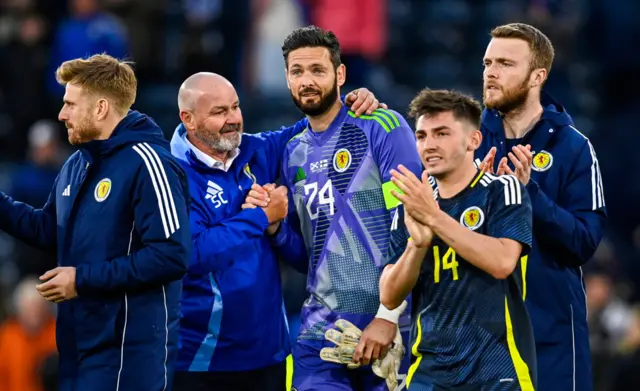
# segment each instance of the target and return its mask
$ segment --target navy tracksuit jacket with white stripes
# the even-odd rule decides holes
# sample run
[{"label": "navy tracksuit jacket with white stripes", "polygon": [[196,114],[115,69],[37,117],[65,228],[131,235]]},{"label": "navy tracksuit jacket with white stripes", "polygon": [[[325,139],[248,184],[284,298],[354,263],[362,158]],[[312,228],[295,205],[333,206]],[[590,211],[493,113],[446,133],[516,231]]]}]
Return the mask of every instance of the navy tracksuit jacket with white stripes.
[{"label": "navy tracksuit jacket with white stripes", "polygon": [[532,130],[521,140],[506,139],[501,116],[495,110],[485,110],[482,117],[483,146],[476,152],[476,158],[482,160],[491,147],[497,147],[496,165],[515,144],[529,145],[535,152],[530,182],[526,186],[531,200],[533,216],[533,245],[527,261],[522,267],[526,269],[525,288],[525,301],[533,325],[537,355],[538,389],[544,391],[589,391],[593,390],[584,285],[581,267],[592,257],[603,236],[606,220],[606,212],[603,187],[598,160],[590,141],[575,128],[573,121],[564,108],[547,94],[543,94],[541,102],[544,108],[542,117]]},{"label": "navy tracksuit jacket with white stripes", "polygon": [[78,298],[58,304],[57,340],[60,357],[60,391],[151,391],[170,390],[177,351],[181,279],[185,274],[191,250],[191,242],[188,215],[189,194],[184,171],[171,155],[161,130],[149,117],[131,110],[107,140],[87,142],[68,159],[57,178],[47,203],[42,209],[36,209],[0,193],[0,229],[37,247],[57,252],[58,266],[75,266]]}]

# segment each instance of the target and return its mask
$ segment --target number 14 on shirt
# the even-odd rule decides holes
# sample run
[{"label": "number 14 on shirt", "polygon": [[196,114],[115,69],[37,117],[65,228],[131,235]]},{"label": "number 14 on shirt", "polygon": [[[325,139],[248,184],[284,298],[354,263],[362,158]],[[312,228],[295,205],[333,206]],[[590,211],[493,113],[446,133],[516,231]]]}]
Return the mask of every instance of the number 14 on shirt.
[{"label": "number 14 on shirt", "polygon": [[434,282],[439,284],[441,277],[441,271],[447,270],[451,270],[453,280],[456,281],[458,280],[458,263],[456,259],[456,251],[449,247],[442,258],[440,252],[440,247],[437,245],[432,247],[432,249],[434,260]]}]

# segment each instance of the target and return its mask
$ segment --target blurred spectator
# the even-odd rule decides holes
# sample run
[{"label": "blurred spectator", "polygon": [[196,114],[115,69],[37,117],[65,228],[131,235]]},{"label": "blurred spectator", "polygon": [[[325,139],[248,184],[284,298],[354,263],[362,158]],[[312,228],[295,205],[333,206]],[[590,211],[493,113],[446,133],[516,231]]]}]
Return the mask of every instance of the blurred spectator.
[{"label": "blurred spectator", "polygon": [[128,58],[130,53],[126,28],[117,18],[105,12],[100,8],[98,0],[70,0],[69,4],[70,10],[70,17],[59,25],[55,32],[55,36],[52,48],[48,74],[48,89],[56,100],[55,106],[59,106],[59,99],[64,93],[64,89],[55,81],[55,71],[59,65],[65,61],[76,58],[82,58],[99,53],[106,53],[121,59]]},{"label": "blurred spectator", "polygon": [[637,306],[633,311],[631,322],[628,326],[625,336],[618,349],[616,360],[611,364],[612,368],[612,384],[606,388],[609,391],[622,391],[637,390],[640,383],[638,372],[640,368],[640,307]]},{"label": "blurred spectator", "polygon": [[40,282],[35,278],[27,278],[20,283],[14,292],[14,316],[8,319],[0,328],[0,391],[44,391],[41,382],[41,367],[45,359],[49,357],[56,352],[55,330],[55,320],[50,303],[41,297],[34,287]]},{"label": "blurred spectator", "polygon": [[589,274],[585,277],[588,311],[588,319],[595,389],[598,390],[605,389],[610,380],[611,361],[615,354],[615,349],[625,338],[628,330],[633,321],[633,314],[627,304],[617,296],[613,282],[610,276],[600,270]]},{"label": "blurred spectator", "polygon": [[347,83],[351,86],[360,86],[367,85],[369,73],[372,67],[386,52],[387,36],[387,0],[301,0],[308,4],[310,23],[335,33],[340,42],[341,50],[341,58],[347,69]]},{"label": "blurred spectator", "polygon": [[252,40],[253,55],[252,62],[254,83],[257,91],[268,96],[284,96],[288,97],[289,93],[286,82],[285,73],[285,64],[281,48],[287,35],[303,25],[301,11],[297,0],[254,0],[254,18],[255,24]]},{"label": "blurred spectator", "polygon": [[183,42],[182,62],[183,66],[183,80],[194,73],[202,71],[210,71],[223,75],[235,86],[241,90],[244,86],[243,69],[246,65],[246,51],[251,29],[251,15],[250,9],[252,0],[235,0],[231,1],[215,0],[183,0],[183,7],[187,24]]},{"label": "blurred spectator", "polygon": [[45,115],[46,101],[43,97],[42,91],[44,86],[45,70],[48,54],[44,38],[47,34],[47,27],[43,18],[38,14],[27,8],[8,12],[0,23],[8,27],[0,37],[0,102],[0,106],[7,112],[11,114],[11,121],[0,131],[2,158],[9,160],[23,159],[26,146],[26,134],[23,130],[28,128],[36,119],[41,118]]},{"label": "blurred spectator", "polygon": [[166,43],[164,38],[165,30],[164,12],[168,4],[168,0],[102,0],[105,9],[119,17],[126,26],[129,39],[130,54],[135,61],[136,73],[139,84],[162,80],[163,67],[159,66],[163,60],[163,48]]},{"label": "blurred spectator", "polygon": [[[28,161],[16,169],[12,176],[12,188],[10,194],[14,199],[36,207],[42,207],[46,203],[61,165],[68,155],[59,140],[60,126],[56,122],[48,120],[42,120],[35,123],[29,130],[28,135],[29,142]],[[16,241],[16,265],[20,277],[33,274],[40,275],[56,265],[55,254],[48,254],[20,241]]]}]

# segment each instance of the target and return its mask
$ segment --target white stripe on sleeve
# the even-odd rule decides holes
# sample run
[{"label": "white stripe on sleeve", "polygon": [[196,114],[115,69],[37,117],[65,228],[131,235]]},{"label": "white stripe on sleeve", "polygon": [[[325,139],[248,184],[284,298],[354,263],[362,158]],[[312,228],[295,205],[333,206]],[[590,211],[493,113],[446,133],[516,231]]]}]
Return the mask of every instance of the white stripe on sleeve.
[{"label": "white stripe on sleeve", "polygon": [[517,178],[511,175],[503,175],[496,178],[503,183],[504,187],[505,205],[516,205],[521,204],[522,200],[521,191],[520,185]]},{"label": "white stripe on sleeve", "polygon": [[[152,153],[142,144],[136,144],[133,148],[142,158],[151,178],[153,187],[156,194],[161,219],[165,236],[165,238],[169,238],[179,227],[177,219],[171,212],[171,205],[173,205],[173,210],[175,214],[175,206],[172,197],[168,188],[168,183],[164,169],[160,161],[153,158],[154,151],[150,148]],[[158,169],[158,164],[162,168]]]},{"label": "white stripe on sleeve", "polygon": [[595,151],[589,139],[576,128],[571,125],[568,126],[571,128],[586,140],[588,145],[591,158],[591,186],[592,206],[592,210],[596,210],[605,206],[604,194],[601,174],[598,160],[596,156]]},{"label": "white stripe on sleeve", "polygon": [[161,172],[161,177],[163,180],[167,190],[168,198],[170,203],[171,209],[171,213],[175,224],[175,228],[177,231],[180,227],[174,200],[171,188],[163,165],[156,151],[152,149],[148,143],[143,143],[143,144],[151,154],[154,158]]}]

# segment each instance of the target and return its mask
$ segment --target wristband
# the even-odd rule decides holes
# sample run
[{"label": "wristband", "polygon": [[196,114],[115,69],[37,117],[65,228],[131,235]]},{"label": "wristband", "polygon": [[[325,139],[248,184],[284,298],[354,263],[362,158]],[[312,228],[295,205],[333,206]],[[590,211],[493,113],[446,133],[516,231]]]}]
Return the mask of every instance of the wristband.
[{"label": "wristband", "polygon": [[379,307],[378,311],[375,317],[378,318],[384,319],[392,323],[397,324],[400,316],[404,311],[408,304],[405,299],[399,307],[393,310],[388,309],[381,303]]}]

